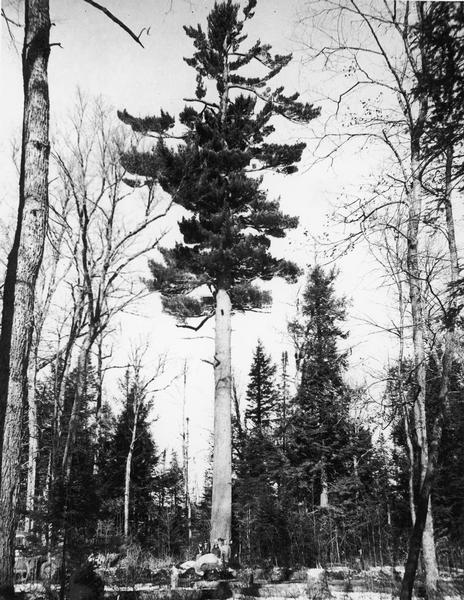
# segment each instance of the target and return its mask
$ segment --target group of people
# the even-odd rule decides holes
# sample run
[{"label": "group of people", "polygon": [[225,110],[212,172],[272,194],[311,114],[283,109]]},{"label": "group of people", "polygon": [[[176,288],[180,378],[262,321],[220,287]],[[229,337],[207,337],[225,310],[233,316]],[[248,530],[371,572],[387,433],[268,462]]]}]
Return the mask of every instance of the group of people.
[{"label": "group of people", "polygon": [[197,552],[196,557],[196,561],[202,556],[209,553],[214,554],[221,561],[223,568],[227,567],[230,561],[231,553],[231,546],[232,540],[226,540],[222,538],[218,538],[212,545],[207,542],[203,543],[199,543]]},{"label": "group of people", "polygon": [[203,543],[199,543],[196,554],[195,560],[189,560],[177,566],[173,565],[171,568],[171,589],[178,587],[179,578],[179,574],[187,572],[189,569],[193,569],[197,575],[203,575],[208,571],[225,571],[229,566],[231,555],[231,540],[226,540],[222,538],[218,538],[212,545],[208,542]]}]

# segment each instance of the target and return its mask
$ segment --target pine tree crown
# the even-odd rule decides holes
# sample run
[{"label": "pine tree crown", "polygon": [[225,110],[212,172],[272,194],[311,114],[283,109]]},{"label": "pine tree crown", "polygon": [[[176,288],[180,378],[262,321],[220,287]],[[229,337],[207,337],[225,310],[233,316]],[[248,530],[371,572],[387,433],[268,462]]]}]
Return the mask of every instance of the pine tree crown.
[{"label": "pine tree crown", "polygon": [[[298,93],[286,96],[283,87],[271,87],[270,82],[291,61],[291,55],[272,55],[270,46],[259,41],[247,47],[244,26],[254,15],[256,0],[249,0],[241,16],[239,5],[229,1],[215,3],[207,21],[207,28],[186,26],[185,33],[192,39],[195,50],[192,57],[183,60],[196,71],[196,87],[194,96],[180,113],[178,120],[183,129],[179,137],[171,134],[175,119],[163,110],[158,117],[138,119],[123,111],[118,116],[136,131],[157,136],[157,143],[151,153],[132,152],[123,156],[122,161],[128,171],[158,185],[191,214],[178,223],[184,241],[161,251],[163,261],[151,261],[151,289],[162,292],[164,309],[184,321],[188,318],[213,314],[205,292],[200,298],[191,295],[203,286],[213,298],[219,287],[228,291],[235,309],[261,308],[270,302],[270,295],[254,284],[255,279],[269,280],[276,276],[294,282],[301,271],[293,262],[271,256],[270,237],[280,238],[298,225],[298,218],[281,213],[278,201],[268,199],[258,173],[267,169],[290,175],[295,172],[305,147],[305,143],[283,144],[267,141],[280,117],[299,123],[305,123],[319,115],[319,109],[300,101]],[[253,64],[258,66],[258,74],[249,75]],[[169,141],[174,137],[180,138],[174,148]]]}]

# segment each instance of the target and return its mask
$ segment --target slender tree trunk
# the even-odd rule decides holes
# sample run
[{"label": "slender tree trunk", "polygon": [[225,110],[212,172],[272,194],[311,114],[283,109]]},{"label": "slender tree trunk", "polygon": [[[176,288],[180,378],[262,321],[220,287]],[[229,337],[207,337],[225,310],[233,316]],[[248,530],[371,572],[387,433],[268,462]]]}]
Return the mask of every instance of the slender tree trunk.
[{"label": "slender tree trunk", "polygon": [[457,247],[455,229],[455,223],[454,219],[451,195],[452,185],[452,170],[454,158],[454,150],[452,146],[446,150],[445,165],[445,181],[444,200],[448,246],[450,266],[450,277],[452,284],[456,281],[459,275],[459,271]]},{"label": "slender tree trunk", "polygon": [[226,544],[230,543],[232,506],[231,481],[231,396],[232,389],[231,382],[231,302],[227,290],[219,288],[217,292],[216,299],[215,334],[215,357],[214,364],[215,386],[214,433],[213,480],[211,525],[210,540],[212,545],[221,537]]},{"label": "slender tree trunk", "polygon": [[[450,282],[454,283],[457,279],[459,274],[457,248],[453,213],[451,199],[451,188],[452,168],[454,155],[453,148],[449,147],[445,154],[445,189],[444,198],[449,261]],[[454,302],[452,298],[448,307],[448,314],[443,316],[446,330],[441,370],[441,384],[439,396],[439,409],[443,414],[448,403],[449,379],[454,357],[455,343],[455,317]],[[433,518],[432,514],[431,497],[429,493],[427,512],[422,541],[422,547],[426,573],[426,589],[429,600],[437,595],[438,591],[437,587],[439,575],[435,551]],[[434,461],[430,461],[430,456],[428,461],[432,470],[431,479],[434,475]],[[439,444],[441,436],[441,426],[439,432],[440,438],[436,439],[432,438],[433,444]],[[425,478],[425,468],[421,480],[422,486]]]},{"label": "slender tree trunk", "polygon": [[[419,174],[419,163],[416,152],[413,146],[411,162],[412,179],[409,197],[407,268],[411,303],[415,377],[414,427],[419,451],[420,469],[419,478],[420,488],[423,488],[425,476],[429,463],[429,455],[426,422],[426,363],[424,337],[424,324],[421,273],[418,248],[422,203]],[[402,589],[402,594],[413,587],[417,564],[416,555],[418,558],[420,548],[413,547],[416,543],[422,544],[423,557],[426,574],[426,588],[428,597],[432,598],[437,594],[438,572],[433,535],[433,521],[429,497],[424,507],[425,514],[420,517],[416,508],[416,520],[410,540],[409,554],[414,559],[405,571]],[[412,575],[412,582],[406,579]],[[413,575],[411,570],[415,564]]]},{"label": "slender tree trunk", "polygon": [[[438,590],[438,578],[439,574],[436,560],[431,501],[430,493],[438,457],[438,447],[441,439],[443,415],[448,402],[449,380],[454,357],[455,345],[455,323],[456,315],[452,298],[448,307],[448,314],[444,315],[444,321],[446,329],[445,340],[441,369],[441,382],[438,400],[439,414],[434,425],[431,441],[431,456],[427,456],[427,462],[421,464],[421,485],[419,493],[418,507],[416,511],[417,518],[411,535],[409,551],[401,593],[401,600],[410,600],[412,595],[414,579],[419,557],[417,546],[420,542],[422,527],[422,548],[426,573],[426,591],[429,599],[436,597]],[[446,149],[445,158],[445,184],[444,199],[446,224],[450,269],[450,280],[453,284],[457,279],[459,271],[454,219],[451,198],[451,190],[452,168],[454,156],[453,147]]]},{"label": "slender tree trunk", "polygon": [[188,558],[190,555],[192,533],[191,522],[191,507],[189,481],[189,419],[186,415],[186,398],[187,370],[187,362],[184,363],[183,382],[183,413],[182,418],[183,422],[182,441],[183,470],[184,488],[185,513],[187,528],[187,540],[188,544],[187,551]]},{"label": "slender tree trunk", "polygon": [[42,258],[48,219],[49,114],[47,69],[50,49],[49,40],[50,21],[48,0],[25,0],[25,34],[22,57],[24,90],[24,106],[19,194],[18,218],[13,246],[9,256],[3,296],[2,330],[0,342],[0,445],[2,456],[0,499],[0,596],[7,597],[14,594],[14,541],[17,523],[16,511],[20,464],[21,428],[27,389],[27,368],[32,333],[35,286]]},{"label": "slender tree trunk", "polygon": [[63,454],[62,465],[63,482],[66,487],[70,483],[73,450],[80,419],[80,411],[82,404],[82,400],[86,392],[87,380],[87,371],[90,361],[90,355],[92,347],[96,337],[96,333],[89,324],[90,329],[79,353],[77,368],[77,377],[73,402],[68,428],[67,436]]},{"label": "slender tree trunk", "polygon": [[[402,408],[403,410],[403,420],[405,432],[406,442],[408,450],[408,464],[409,468],[408,477],[408,493],[411,522],[412,526],[414,526],[416,518],[416,514],[414,494],[414,450],[411,438],[412,434],[409,425],[409,420],[407,412],[407,407],[403,404]],[[403,376],[401,372],[399,377]]]},{"label": "slender tree trunk", "polygon": [[[426,522],[429,511],[430,496],[438,458],[443,422],[445,399],[448,393],[448,379],[442,377],[440,389],[438,397],[438,413],[433,426],[430,446],[429,461],[425,470],[423,481],[417,497],[416,510],[416,521],[413,527],[409,543],[408,555],[405,567],[405,571],[400,592],[400,600],[411,600],[412,596],[415,577],[419,560],[424,528],[426,527]],[[444,352],[443,359],[443,372],[449,372],[451,359],[450,354]]]},{"label": "slender tree trunk", "polygon": [[95,476],[98,472],[99,450],[100,446],[99,442],[101,434],[101,413],[103,393],[103,335],[101,335],[98,341],[97,368],[97,396],[95,414],[95,444],[93,462],[93,473]]},{"label": "slender tree trunk", "polygon": [[422,540],[422,549],[425,571],[425,580],[427,596],[428,600],[435,598],[437,594],[439,573],[436,555],[434,528],[432,510],[432,505],[431,496],[429,495],[427,507],[427,511]]},{"label": "slender tree trunk", "polygon": [[29,432],[28,449],[28,465],[26,495],[26,505],[27,517],[25,521],[25,532],[30,533],[33,528],[33,518],[30,514],[34,511],[35,505],[37,467],[39,444],[38,410],[37,408],[36,385],[38,354],[38,332],[36,332],[31,350],[28,371],[28,428]]},{"label": "slender tree trunk", "polygon": [[327,474],[325,464],[325,460],[323,459],[321,467],[321,473],[320,471],[321,481],[321,485],[320,504],[319,502],[320,508],[327,508],[329,504],[328,493],[328,487]]},{"label": "slender tree trunk", "polygon": [[131,477],[132,459],[134,450],[137,431],[137,423],[138,409],[134,407],[135,408],[134,415],[134,423],[132,431],[131,440],[126,460],[125,472],[124,491],[124,517],[123,532],[126,548],[129,541],[129,519],[130,497],[130,485]]}]

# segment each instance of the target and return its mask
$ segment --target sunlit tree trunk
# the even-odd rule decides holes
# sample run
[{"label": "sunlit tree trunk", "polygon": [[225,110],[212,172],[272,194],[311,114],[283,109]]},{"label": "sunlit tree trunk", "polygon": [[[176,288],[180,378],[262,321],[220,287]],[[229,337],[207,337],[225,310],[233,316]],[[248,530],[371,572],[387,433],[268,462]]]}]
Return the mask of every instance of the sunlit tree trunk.
[{"label": "sunlit tree trunk", "polygon": [[232,504],[231,486],[231,400],[232,396],[231,365],[231,302],[228,292],[224,289],[219,288],[216,295],[215,336],[215,352],[214,365],[215,387],[213,476],[211,526],[210,540],[212,544],[221,538],[228,544],[230,540]]},{"label": "sunlit tree trunk", "polygon": [[321,489],[319,506],[322,508],[327,508],[329,504],[328,491],[328,484],[326,467],[324,458],[322,458],[320,475],[321,479]]},{"label": "sunlit tree trunk", "polygon": [[131,479],[132,461],[137,433],[138,416],[140,403],[140,399],[137,396],[137,392],[136,390],[134,400],[134,421],[132,429],[131,439],[128,452],[126,459],[124,490],[124,517],[123,532],[126,545],[129,543],[129,519],[130,497],[130,485]]},{"label": "sunlit tree trunk", "polygon": [[39,444],[39,437],[38,414],[36,387],[38,352],[38,332],[35,333],[30,355],[28,371],[28,430],[29,434],[28,453],[28,465],[26,495],[26,507],[27,517],[25,521],[25,532],[31,533],[33,526],[33,519],[32,515],[35,506],[37,467]]},{"label": "sunlit tree trunk", "polygon": [[14,541],[17,523],[17,496],[19,481],[21,428],[27,391],[27,370],[33,324],[35,286],[42,258],[48,219],[49,118],[49,105],[47,71],[50,48],[49,43],[50,18],[48,0],[25,0],[25,34],[22,57],[24,90],[24,107],[19,192],[18,218],[13,246],[9,256],[3,297],[2,331],[0,343],[0,429],[2,456],[0,499],[0,577],[1,595],[7,597],[13,595],[14,575]]}]

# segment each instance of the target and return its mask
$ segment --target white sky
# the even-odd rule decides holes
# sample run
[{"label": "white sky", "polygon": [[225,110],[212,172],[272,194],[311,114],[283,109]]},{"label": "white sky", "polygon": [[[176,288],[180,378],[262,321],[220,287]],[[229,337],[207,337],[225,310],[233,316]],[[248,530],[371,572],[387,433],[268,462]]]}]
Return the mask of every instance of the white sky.
[{"label": "white sky", "polygon": [[[73,104],[77,85],[89,96],[101,95],[111,105],[137,115],[155,114],[162,107],[174,115],[183,105],[182,97],[192,95],[195,74],[181,59],[192,54],[191,40],[184,33],[181,25],[202,23],[214,3],[210,0],[101,0],[136,32],[150,26],[150,34],[142,38],[146,49],[141,48],[102,14],[80,0],[51,0],[52,41],[62,45],[52,47],[49,68],[52,120],[54,124],[68,114]],[[207,453],[209,434],[212,428],[213,378],[212,368],[203,361],[212,359],[211,325],[201,332],[202,339],[187,341],[196,334],[175,327],[173,320],[160,312],[159,300],[152,296],[137,308],[138,314],[123,317],[114,338],[114,361],[120,364],[125,361],[129,347],[139,341],[149,341],[148,368],[159,352],[166,352],[169,360],[168,377],[181,373],[184,358],[188,361],[187,411],[191,424],[192,459],[202,466]],[[351,149],[342,153],[333,166],[325,164],[289,177],[267,175],[264,183],[273,198],[280,195],[284,211],[300,215],[301,227],[287,242],[279,242],[278,250],[304,266],[314,263],[315,255],[323,263],[323,248],[316,246],[310,237],[333,232],[333,227],[327,220],[344,191],[352,192],[363,177],[371,173],[378,157],[355,152]],[[337,263],[341,271],[337,289],[350,299],[349,342],[353,347],[351,379],[361,381],[384,364],[390,350],[385,340],[361,319],[382,320],[389,314],[380,280],[365,249],[358,249]],[[0,218],[8,223],[15,211],[17,198],[15,171],[10,160],[10,139],[21,131],[22,89],[20,59],[22,32],[15,29],[18,41],[15,48],[2,21],[0,170],[2,182],[0,189]],[[259,336],[277,362],[283,349],[292,350],[286,332],[286,320],[293,315],[298,286],[273,284],[274,304],[270,314],[236,315],[233,320],[233,364],[240,390],[244,390],[252,352]],[[305,102],[319,99],[317,89],[324,81],[323,74],[312,71],[300,63],[295,31],[296,14],[305,6],[304,0],[260,0],[249,38],[270,42],[277,53],[295,51],[295,60],[287,70],[284,80],[288,91],[300,91]],[[154,413],[159,415],[153,431],[159,447],[179,447],[182,416],[182,379],[157,396]],[[309,137],[310,132],[292,128],[282,134],[292,141],[299,137]],[[13,3],[6,0],[3,6],[11,18],[20,20]],[[114,375],[108,379],[109,394],[114,394]],[[308,164],[311,156],[305,155],[304,164]]]}]

